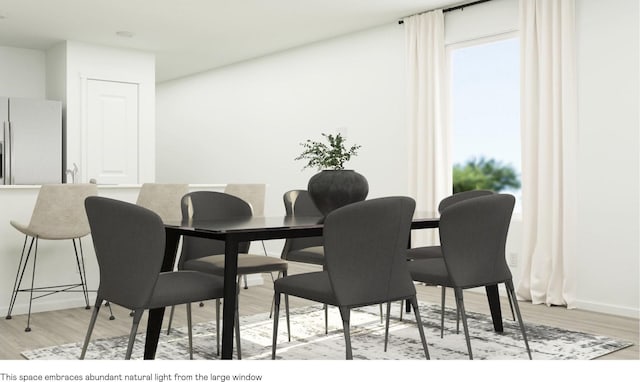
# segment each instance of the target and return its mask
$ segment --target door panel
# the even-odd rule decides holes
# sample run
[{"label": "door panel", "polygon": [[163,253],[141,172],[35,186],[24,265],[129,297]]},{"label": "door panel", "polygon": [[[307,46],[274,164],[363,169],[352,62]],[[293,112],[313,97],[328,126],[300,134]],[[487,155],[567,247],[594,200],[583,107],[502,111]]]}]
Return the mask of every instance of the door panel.
[{"label": "door panel", "polygon": [[87,80],[87,179],[94,179],[100,184],[138,184],[138,145],[139,129],[138,106],[138,84],[97,80]]}]

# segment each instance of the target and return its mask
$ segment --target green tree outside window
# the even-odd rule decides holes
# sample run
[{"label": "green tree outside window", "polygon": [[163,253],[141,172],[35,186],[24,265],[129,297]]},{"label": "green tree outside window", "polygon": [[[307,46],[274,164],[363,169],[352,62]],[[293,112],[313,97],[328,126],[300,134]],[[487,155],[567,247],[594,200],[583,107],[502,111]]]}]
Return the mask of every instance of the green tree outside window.
[{"label": "green tree outside window", "polygon": [[479,189],[492,190],[496,192],[500,192],[506,189],[519,189],[521,185],[518,174],[512,166],[492,159],[487,159],[481,157],[469,159],[464,165],[459,164],[455,164],[453,168],[453,193]]}]

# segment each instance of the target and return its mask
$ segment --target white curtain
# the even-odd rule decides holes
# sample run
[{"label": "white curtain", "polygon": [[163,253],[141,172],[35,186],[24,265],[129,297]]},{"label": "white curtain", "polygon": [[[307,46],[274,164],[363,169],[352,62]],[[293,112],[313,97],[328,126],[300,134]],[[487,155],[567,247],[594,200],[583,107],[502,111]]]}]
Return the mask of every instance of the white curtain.
[{"label": "white curtain", "polygon": [[577,97],[575,71],[575,0],[520,0],[521,61],[521,121],[522,143],[523,264],[521,278],[517,289],[518,295],[536,304],[565,305],[570,308],[575,300],[575,269],[573,260],[576,249],[576,198]]},{"label": "white curtain", "polygon": [[[416,201],[418,211],[436,211],[439,201],[452,193],[450,146],[450,136],[447,125],[446,86],[446,62],[444,40],[444,21],[442,9],[408,17],[404,19],[406,43],[407,85],[409,109],[408,121],[409,125],[409,193]],[[434,230],[422,230],[414,232],[413,245],[437,244],[438,240]]]}]

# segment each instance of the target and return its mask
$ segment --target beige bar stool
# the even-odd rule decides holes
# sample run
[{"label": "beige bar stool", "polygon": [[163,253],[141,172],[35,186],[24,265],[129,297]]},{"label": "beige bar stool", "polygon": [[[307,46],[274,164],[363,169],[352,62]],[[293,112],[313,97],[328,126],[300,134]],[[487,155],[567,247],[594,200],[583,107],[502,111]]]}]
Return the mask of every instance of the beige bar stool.
[{"label": "beige bar stool", "polygon": [[[90,230],[84,207],[84,199],[97,193],[97,186],[93,184],[53,184],[42,186],[38,194],[34,209],[29,224],[25,225],[14,221],[10,221],[11,225],[26,236],[25,238],[6,319],[10,319],[19,292],[29,292],[29,305],[26,332],[31,332],[30,319],[33,300],[62,292],[82,292],[85,300],[86,308],[90,309],[83,252],[81,238],[89,234]],[[35,286],[36,267],[38,252],[39,239],[50,240],[71,240],[73,244],[79,278],[79,283],[64,284],[49,286]],[[31,282],[29,287],[22,287],[28,263],[32,256]]]}]

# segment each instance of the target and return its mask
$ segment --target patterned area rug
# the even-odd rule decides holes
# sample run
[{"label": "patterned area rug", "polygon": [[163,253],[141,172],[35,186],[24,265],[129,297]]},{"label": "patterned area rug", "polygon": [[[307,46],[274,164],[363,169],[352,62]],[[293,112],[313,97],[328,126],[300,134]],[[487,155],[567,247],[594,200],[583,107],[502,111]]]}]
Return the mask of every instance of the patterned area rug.
[{"label": "patterned area rug", "polygon": [[[281,310],[277,352],[277,359],[300,360],[344,360],[345,352],[341,319],[337,308],[329,308],[329,333],[324,335],[324,315],[321,305],[291,310],[291,342],[287,341],[286,324],[283,306]],[[402,321],[398,320],[399,304],[393,304],[388,351],[384,352],[384,326],[380,321],[378,306],[357,309],[352,312],[352,345],[354,359],[394,360],[425,359],[413,314],[405,314]],[[593,359],[632,345],[632,343],[615,339],[540,325],[527,324],[526,328],[533,360],[580,360]],[[529,359],[516,321],[504,319],[504,333],[493,332],[490,316],[469,312],[468,317],[474,359],[508,360],[512,359],[523,360]],[[455,310],[446,310],[444,338],[440,338],[440,315],[438,306],[422,303],[420,307],[431,358],[437,360],[468,359],[464,332],[456,333],[455,324]],[[242,359],[271,359],[271,344],[273,321],[265,314],[241,317]],[[156,359],[189,360],[187,335],[186,328],[178,328],[169,335],[162,332],[156,355]],[[119,337],[104,339],[93,339],[88,349],[87,359],[123,359],[127,342],[127,335]],[[215,322],[194,325],[194,359],[217,359],[215,347]],[[27,359],[77,359],[81,351],[81,343],[63,345],[26,351],[21,354]],[[144,345],[144,332],[137,336],[132,358],[141,359]]]}]

